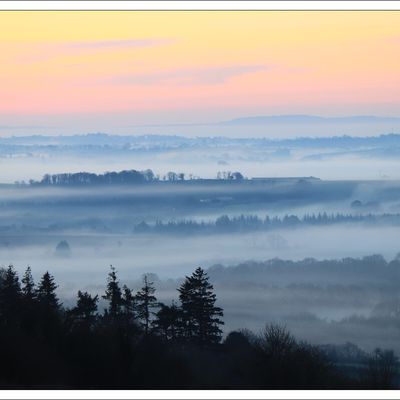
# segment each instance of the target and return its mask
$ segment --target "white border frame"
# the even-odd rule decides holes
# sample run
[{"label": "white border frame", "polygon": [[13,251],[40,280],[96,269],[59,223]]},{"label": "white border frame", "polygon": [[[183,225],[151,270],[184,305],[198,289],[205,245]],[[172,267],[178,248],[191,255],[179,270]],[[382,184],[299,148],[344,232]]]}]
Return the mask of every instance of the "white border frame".
[{"label": "white border frame", "polygon": [[[296,10],[313,11],[317,10],[326,11],[334,10],[351,11],[400,11],[400,1],[396,0],[376,1],[369,0],[365,1],[347,1],[343,0],[329,1],[310,0],[306,1],[275,1],[253,0],[246,1],[240,0],[227,1],[221,0],[157,1],[153,0],[141,1],[83,1],[79,0],[71,1],[14,1],[0,1],[0,11],[38,11],[51,10],[58,11],[75,10],[79,11],[90,10],[152,11],[159,10],[164,11],[197,10],[217,11],[221,10],[252,11]],[[17,399],[157,399],[283,399],[400,399],[400,391],[393,390],[389,391],[346,390],[342,391],[326,390],[265,390],[228,390],[224,391],[212,390],[203,391],[199,390],[140,390],[136,391],[125,390],[6,390],[0,392],[0,398]]]}]

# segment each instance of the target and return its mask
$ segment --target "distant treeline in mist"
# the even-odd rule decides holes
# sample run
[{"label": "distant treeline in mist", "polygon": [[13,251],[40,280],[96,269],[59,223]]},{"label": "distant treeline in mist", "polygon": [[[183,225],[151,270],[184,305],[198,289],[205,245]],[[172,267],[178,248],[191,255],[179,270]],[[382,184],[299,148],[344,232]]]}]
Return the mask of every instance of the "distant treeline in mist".
[{"label": "distant treeline in mist", "polygon": [[[329,213],[307,214],[303,216],[290,215],[261,218],[255,215],[249,215],[231,216],[223,215],[212,221],[198,221],[189,219],[149,222],[142,221],[133,227],[132,233],[136,234],[185,235],[204,235],[258,232],[267,232],[282,229],[291,229],[309,227],[328,226],[342,224],[361,224],[370,227],[377,226],[400,226],[400,214],[392,214],[388,213],[382,214],[330,214]],[[93,231],[109,232],[116,231],[122,228],[113,228],[112,224],[109,225],[100,218],[89,218],[81,220],[52,223],[45,227],[25,224],[0,225],[0,233],[21,232],[61,232],[67,229],[85,229]],[[126,224],[123,229],[126,230]]]},{"label": "distant treeline in mist", "polygon": [[222,215],[214,221],[209,222],[189,220],[169,221],[166,222],[158,221],[154,224],[147,223],[143,221],[134,227],[134,233],[141,233],[192,234],[198,233],[205,234],[260,231],[266,231],[276,229],[290,228],[310,226],[318,226],[349,223],[364,223],[370,225],[392,225],[396,226],[400,225],[400,214],[329,214],[325,212],[316,214],[307,214],[301,217],[294,215],[286,215],[282,217],[269,217],[261,218],[255,215],[243,215],[230,217],[226,215]]},{"label": "distant treeline in mist", "polygon": [[[317,213],[319,214],[307,214],[303,216],[290,215],[261,218],[255,215],[249,215],[231,216],[223,215],[212,221],[199,221],[188,219],[165,221],[158,220],[154,223],[142,221],[134,226],[132,232],[138,234],[195,235],[203,235],[257,232],[265,232],[282,229],[288,229],[334,225],[339,224],[362,224],[370,227],[377,226],[400,226],[400,214],[340,214]],[[51,232],[62,231],[66,229],[77,229],[82,228],[97,231],[111,232],[114,228],[98,218],[96,219],[85,219],[71,222],[55,223],[45,227],[25,224],[21,225],[0,225],[0,233],[41,231],[42,232]]]},{"label": "distant treeline in mist", "polygon": [[[163,176],[155,175],[151,168],[143,171],[131,170],[125,170],[117,172],[107,172],[100,174],[86,172],[51,174],[45,174],[40,181],[29,180],[29,184],[34,186],[43,185],[68,186],[93,185],[115,185],[140,184],[152,182],[165,181],[174,182],[179,181],[183,181],[188,178],[190,180],[196,180],[200,178],[190,175],[186,177],[185,173],[169,172]],[[240,180],[244,179],[243,175],[239,172],[222,171],[224,172],[218,172],[216,180]]]},{"label": "distant treeline in mist", "polygon": [[185,279],[178,289],[179,302],[166,305],[157,301],[155,287],[146,274],[143,279],[143,286],[136,292],[119,282],[115,268],[111,267],[102,299],[105,305],[103,313],[98,310],[99,296],[78,290],[76,305],[68,309],[63,307],[56,293],[57,285],[52,275],[47,271],[36,285],[29,267],[21,280],[13,266],[0,270],[0,351],[3,359],[0,365],[0,389],[256,389],[385,389],[396,388],[398,384],[398,360],[392,351],[378,349],[369,355],[348,344],[340,353],[358,359],[358,368],[340,369],[336,363],[340,355],[334,346],[317,347],[297,340],[283,327],[269,323],[259,335],[246,330],[232,332],[222,338],[223,310],[216,305],[217,297],[206,273],[201,267]]},{"label": "distant treeline in mist", "polygon": [[225,267],[221,265],[215,265],[207,270],[214,280],[223,282],[228,279],[232,282],[236,281],[243,284],[245,282],[254,282],[270,284],[277,284],[280,282],[287,281],[288,276],[292,278],[292,283],[303,284],[303,283],[316,284],[319,282],[330,283],[343,283],[344,278],[347,284],[356,284],[361,285],[367,283],[379,284],[384,283],[396,287],[400,281],[400,252],[392,260],[388,261],[380,254],[375,254],[360,258],[348,257],[340,259],[332,259],[318,260],[314,258],[306,258],[298,261],[276,258],[264,261],[247,261],[234,266]]}]

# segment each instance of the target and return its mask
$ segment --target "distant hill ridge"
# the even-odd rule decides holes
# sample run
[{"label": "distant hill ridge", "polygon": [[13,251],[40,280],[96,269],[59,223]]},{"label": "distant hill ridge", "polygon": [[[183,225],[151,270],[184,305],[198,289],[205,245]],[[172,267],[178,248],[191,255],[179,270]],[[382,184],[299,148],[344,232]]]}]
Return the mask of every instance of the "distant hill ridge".
[{"label": "distant hill ridge", "polygon": [[344,124],[353,123],[400,122],[400,117],[382,117],[366,115],[338,117],[326,117],[310,115],[295,115],[258,116],[243,117],[221,122],[221,124],[228,125],[258,124],[297,123],[346,123]]}]

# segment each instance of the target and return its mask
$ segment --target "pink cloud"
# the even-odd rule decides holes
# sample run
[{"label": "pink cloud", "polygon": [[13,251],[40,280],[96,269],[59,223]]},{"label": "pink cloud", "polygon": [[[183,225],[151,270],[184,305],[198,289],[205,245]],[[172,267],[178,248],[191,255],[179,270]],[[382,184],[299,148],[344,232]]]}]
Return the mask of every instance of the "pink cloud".
[{"label": "pink cloud", "polygon": [[115,40],[93,41],[83,41],[69,42],[64,44],[63,47],[73,49],[91,49],[95,50],[99,49],[122,48],[131,48],[150,47],[168,44],[175,41],[171,39],[165,39],[145,38],[142,39],[131,39]]},{"label": "pink cloud", "polygon": [[271,67],[264,65],[231,65],[229,66],[206,67],[200,68],[186,68],[155,72],[131,74],[116,76],[103,80],[102,83],[107,83],[119,85],[147,85],[145,86],[164,85],[182,86],[191,85],[215,85],[224,83],[233,78],[240,76],[268,70]]},{"label": "pink cloud", "polygon": [[104,40],[102,41],[79,41],[52,43],[41,43],[29,45],[29,48],[22,46],[20,51],[14,60],[19,63],[42,62],[56,57],[65,56],[71,56],[106,51],[116,51],[146,48],[168,45],[174,43],[175,39],[163,38],[143,38],[141,39]]}]

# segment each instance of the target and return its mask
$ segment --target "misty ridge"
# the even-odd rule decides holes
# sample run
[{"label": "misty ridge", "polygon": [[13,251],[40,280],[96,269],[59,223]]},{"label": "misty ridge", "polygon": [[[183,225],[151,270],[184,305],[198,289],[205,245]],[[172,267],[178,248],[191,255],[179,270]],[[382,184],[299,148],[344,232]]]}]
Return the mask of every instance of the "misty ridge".
[{"label": "misty ridge", "polygon": [[[234,139],[239,139],[247,137],[250,131],[256,139],[263,139],[267,137],[275,137],[291,139],[299,136],[303,137],[320,136],[328,137],[333,136],[370,136],[379,134],[384,135],[390,132],[398,132],[400,128],[400,117],[381,117],[370,115],[364,115],[333,117],[327,117],[312,115],[297,115],[271,115],[249,116],[240,117],[228,120],[185,123],[153,124],[136,125],[132,123],[130,115],[121,115],[121,120],[118,126],[105,128],[118,140],[123,141],[121,137],[132,136],[132,131],[137,136],[146,137],[151,136],[158,137],[160,142],[164,142],[163,137],[173,136],[197,138],[208,138],[211,131],[213,136],[222,137],[228,136]],[[26,138],[33,142],[40,141],[42,136],[47,133],[54,135],[55,127],[46,126],[46,122],[39,125],[0,125],[0,131],[7,135],[22,131],[29,131],[35,134]],[[76,129],[58,124],[57,132],[64,135],[69,135],[76,133]],[[45,143],[54,144],[57,140],[47,137]],[[79,135],[84,143],[88,144],[88,139],[82,136],[86,135]],[[99,135],[98,139],[99,143],[104,143],[105,138]],[[110,125],[106,119],[102,124],[99,119],[101,126]],[[63,139],[65,144],[68,139]]]},{"label": "misty ridge", "polygon": [[[41,180],[30,179],[29,183],[19,182],[13,185],[1,185],[0,190],[2,197],[2,229],[8,231],[22,229],[55,230],[81,229],[119,233],[174,233],[201,234],[263,231],[340,224],[363,224],[370,227],[385,225],[398,226],[400,207],[400,185],[398,181],[324,180],[313,177],[266,177],[248,178],[240,172],[218,171],[215,178],[209,179],[170,171],[162,176],[148,170],[127,170],[98,174],[89,172],[45,174]],[[73,209],[75,214],[64,219],[65,210],[70,214]],[[33,206],[36,213],[30,212]]]},{"label": "misty ridge", "polygon": [[[88,171],[98,174],[108,171],[126,170],[128,165],[133,169],[140,171],[152,168],[161,178],[171,171],[184,171],[187,179],[191,176],[211,179],[215,178],[218,171],[240,171],[243,175],[252,177],[315,176],[315,170],[321,179],[400,179],[397,173],[400,144],[400,135],[396,133],[384,134],[377,136],[357,136],[341,135],[325,137],[318,136],[310,137],[310,132],[303,137],[280,139],[271,139],[263,137],[246,137],[247,133],[241,138],[235,138],[224,136],[192,137],[188,136],[147,134],[143,135],[108,135],[103,133],[66,136],[16,136],[0,138],[0,165],[7,166],[8,173],[0,173],[0,181],[7,183],[27,181],[31,179],[38,181],[47,173],[55,173]],[[25,175],[28,167],[31,175]]]},{"label": "misty ridge", "polygon": [[[247,148],[255,159],[260,149],[274,151],[273,153],[267,152],[267,156],[284,157],[290,156],[290,152],[300,149],[316,151],[321,150],[329,155],[338,154],[357,154],[365,157],[398,155],[400,144],[400,134],[395,133],[385,134],[378,136],[348,136],[350,135],[323,137],[303,137],[282,139],[258,138],[245,137],[241,138],[234,138],[226,136],[202,137],[194,137],[171,135],[109,135],[102,133],[92,133],[83,135],[59,136],[16,136],[0,138],[0,157],[31,157],[56,156],[80,154],[93,155],[109,155],[116,153],[122,156],[131,154],[136,156],[142,153],[151,153],[156,154],[176,150],[183,152],[193,150],[212,149],[231,150],[237,148]],[[320,154],[311,153],[307,157],[315,157]]]}]

